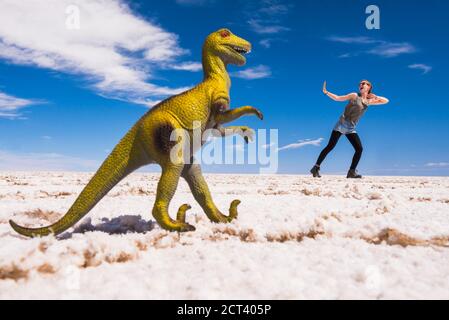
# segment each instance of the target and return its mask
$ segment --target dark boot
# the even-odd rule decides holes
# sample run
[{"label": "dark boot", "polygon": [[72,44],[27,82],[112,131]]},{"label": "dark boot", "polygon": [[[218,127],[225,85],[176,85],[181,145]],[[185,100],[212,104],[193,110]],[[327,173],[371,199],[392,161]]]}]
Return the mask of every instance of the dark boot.
[{"label": "dark boot", "polygon": [[359,179],[363,177],[359,174],[358,174],[357,170],[353,169],[351,169],[348,171],[347,178]]},{"label": "dark boot", "polygon": [[320,168],[319,166],[315,165],[310,171],[311,174],[312,172],[313,177],[316,178],[321,178],[321,176],[319,172]]}]

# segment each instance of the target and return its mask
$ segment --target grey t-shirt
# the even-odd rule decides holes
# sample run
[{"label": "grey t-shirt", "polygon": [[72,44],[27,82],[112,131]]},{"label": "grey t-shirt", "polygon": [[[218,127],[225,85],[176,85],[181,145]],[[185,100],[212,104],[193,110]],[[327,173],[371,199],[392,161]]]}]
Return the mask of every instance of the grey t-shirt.
[{"label": "grey t-shirt", "polygon": [[346,121],[350,123],[354,128],[368,108],[367,104],[363,103],[361,95],[360,96],[360,92],[357,97],[357,98],[350,100],[350,101],[346,107],[343,114],[342,115],[339,122],[342,124]]}]

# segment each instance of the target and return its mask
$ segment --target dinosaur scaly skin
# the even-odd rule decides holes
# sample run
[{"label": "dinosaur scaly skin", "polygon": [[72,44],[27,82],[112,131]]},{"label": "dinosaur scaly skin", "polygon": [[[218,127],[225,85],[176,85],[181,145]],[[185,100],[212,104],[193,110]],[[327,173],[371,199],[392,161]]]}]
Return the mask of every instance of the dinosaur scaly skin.
[{"label": "dinosaur scaly skin", "polygon": [[185,223],[185,215],[190,206],[186,204],[179,208],[176,221],[172,219],[168,212],[170,202],[176,190],[180,176],[186,180],[195,198],[211,221],[218,223],[228,223],[238,216],[237,207],[240,201],[236,199],[231,203],[228,216],[221,213],[214,203],[207,185],[202,175],[200,166],[192,161],[185,165],[182,161],[170,161],[170,151],[177,142],[169,140],[173,130],[178,129],[189,130],[190,145],[193,145],[193,122],[199,122],[202,134],[206,129],[215,128],[222,136],[235,133],[248,132],[249,127],[235,127],[223,128],[221,124],[227,123],[247,114],[253,114],[263,119],[261,112],[251,106],[246,106],[230,110],[229,90],[231,83],[226,67],[229,63],[241,66],[247,62],[244,55],[252,49],[250,43],[234,35],[228,29],[221,29],[209,35],[205,41],[202,55],[204,75],[203,81],[192,89],[163,101],[150,110],[135,124],[118,144],[83,190],[65,216],[51,226],[34,229],[22,227],[10,220],[11,227],[20,234],[31,237],[62,233],[80,220],[118,183],[129,174],[144,165],[156,163],[162,167],[162,173],[157,189],[156,199],[152,214],[161,227],[168,230],[182,232],[196,230],[193,226]]}]

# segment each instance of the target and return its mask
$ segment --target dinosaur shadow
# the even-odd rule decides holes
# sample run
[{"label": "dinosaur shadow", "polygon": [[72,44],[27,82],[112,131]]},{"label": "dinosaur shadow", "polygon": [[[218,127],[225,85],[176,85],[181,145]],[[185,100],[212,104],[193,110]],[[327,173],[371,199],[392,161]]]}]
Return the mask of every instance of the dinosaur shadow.
[{"label": "dinosaur shadow", "polygon": [[118,235],[132,233],[147,233],[155,228],[156,222],[152,220],[148,221],[144,220],[140,215],[124,215],[112,219],[104,218],[101,221],[101,223],[94,225],[91,222],[91,218],[86,219],[80,224],[71,232],[66,232],[56,238],[62,240],[66,240],[71,238],[75,234],[83,234],[87,232],[101,231],[110,235]]}]

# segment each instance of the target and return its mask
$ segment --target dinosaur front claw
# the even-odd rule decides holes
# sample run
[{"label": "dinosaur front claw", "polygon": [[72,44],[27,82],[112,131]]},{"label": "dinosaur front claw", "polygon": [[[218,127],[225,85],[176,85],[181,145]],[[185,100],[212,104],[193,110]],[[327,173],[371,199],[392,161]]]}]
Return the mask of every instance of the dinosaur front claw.
[{"label": "dinosaur front claw", "polygon": [[240,129],[241,130],[240,133],[244,140],[247,144],[250,142],[254,141],[255,133],[256,132],[252,129],[246,126],[241,126]]}]

